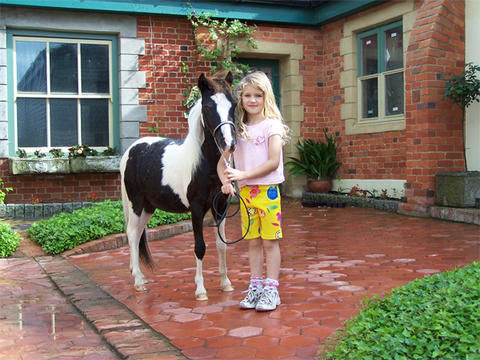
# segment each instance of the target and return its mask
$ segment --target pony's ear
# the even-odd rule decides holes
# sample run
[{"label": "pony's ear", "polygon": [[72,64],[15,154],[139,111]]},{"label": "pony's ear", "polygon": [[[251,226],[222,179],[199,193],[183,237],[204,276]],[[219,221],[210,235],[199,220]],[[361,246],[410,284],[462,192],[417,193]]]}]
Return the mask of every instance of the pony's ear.
[{"label": "pony's ear", "polygon": [[233,82],[233,76],[231,71],[230,70],[226,76],[225,81],[231,86]]},{"label": "pony's ear", "polygon": [[198,86],[201,92],[210,88],[210,83],[208,79],[206,77],[204,73],[203,73],[199,76],[198,81]]}]

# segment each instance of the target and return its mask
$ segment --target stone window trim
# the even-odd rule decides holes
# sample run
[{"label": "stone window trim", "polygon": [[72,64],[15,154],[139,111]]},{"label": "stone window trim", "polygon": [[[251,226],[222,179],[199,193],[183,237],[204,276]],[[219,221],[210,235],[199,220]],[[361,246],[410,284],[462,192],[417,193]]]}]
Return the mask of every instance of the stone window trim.
[{"label": "stone window trim", "polygon": [[[300,72],[300,63],[303,59],[303,45],[292,43],[261,41],[257,41],[258,49],[251,48],[246,42],[240,42],[239,47],[241,57],[250,58],[255,58],[274,59],[279,61],[280,91],[281,102],[280,109],[285,122],[291,131],[290,135],[291,139],[284,149],[284,160],[296,152],[294,144],[300,139],[301,133],[301,128],[304,121],[304,106],[301,101],[301,93],[303,90],[303,76]],[[300,177],[290,177],[286,176],[285,190],[287,195],[296,197],[300,197],[304,183]]]},{"label": "stone window trim", "polygon": [[341,120],[345,121],[345,127],[346,135],[352,135],[406,130],[406,120],[405,116],[395,117],[393,120],[369,122],[359,122],[358,104],[359,100],[357,60],[357,34],[361,33],[369,29],[390,23],[398,20],[402,20],[403,32],[404,56],[404,64],[405,62],[405,56],[416,15],[413,0],[409,0],[395,3],[388,7],[383,8],[354,17],[346,21],[343,28],[343,37],[340,42],[340,55],[343,56],[344,64],[343,70],[340,74],[340,86],[344,92],[344,102],[341,106]]}]

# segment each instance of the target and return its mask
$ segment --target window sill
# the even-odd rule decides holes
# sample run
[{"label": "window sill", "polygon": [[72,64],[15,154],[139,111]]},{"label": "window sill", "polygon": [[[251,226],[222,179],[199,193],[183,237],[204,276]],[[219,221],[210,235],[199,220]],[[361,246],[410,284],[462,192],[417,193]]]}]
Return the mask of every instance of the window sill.
[{"label": "window sill", "polygon": [[19,158],[15,157],[9,158],[9,165],[10,173],[14,175],[39,174],[66,174],[89,173],[119,172],[120,164],[120,156],[87,156],[89,157],[65,158]]}]

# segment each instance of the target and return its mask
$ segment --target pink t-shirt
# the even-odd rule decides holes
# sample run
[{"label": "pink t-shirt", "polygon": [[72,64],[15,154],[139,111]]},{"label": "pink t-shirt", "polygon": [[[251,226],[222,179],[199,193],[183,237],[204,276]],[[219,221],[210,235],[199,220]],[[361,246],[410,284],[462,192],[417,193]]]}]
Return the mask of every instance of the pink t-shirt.
[{"label": "pink t-shirt", "polygon": [[[268,160],[268,150],[269,138],[274,135],[282,136],[283,132],[283,126],[280,120],[266,119],[259,123],[251,126],[247,126],[248,135],[250,139],[237,138],[237,148],[234,153],[235,168],[241,170],[249,170],[260,165]],[[237,182],[240,188],[246,185],[270,185],[279,184],[285,181],[283,167],[283,152],[281,149],[280,160],[277,169],[262,177],[256,178],[252,178]]]}]

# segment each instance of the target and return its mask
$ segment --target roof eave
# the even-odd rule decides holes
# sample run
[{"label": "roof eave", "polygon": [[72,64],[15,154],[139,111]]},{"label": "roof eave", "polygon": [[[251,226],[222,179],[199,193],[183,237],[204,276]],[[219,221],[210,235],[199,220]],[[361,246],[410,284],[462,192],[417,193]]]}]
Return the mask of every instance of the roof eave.
[{"label": "roof eave", "polygon": [[[225,1],[209,1],[193,0],[189,2],[197,12],[205,11],[221,18],[238,19],[248,21],[256,21],[303,25],[319,25],[340,17],[362,10],[367,7],[376,5],[384,0],[329,1],[314,9],[308,8],[249,3]],[[165,0],[160,2],[152,0],[123,1],[119,0],[71,0],[67,1],[61,0],[0,0],[0,5],[21,6],[41,8],[53,8],[57,9],[136,14],[162,15],[177,16],[185,16],[190,12],[191,8],[186,1]]]}]

